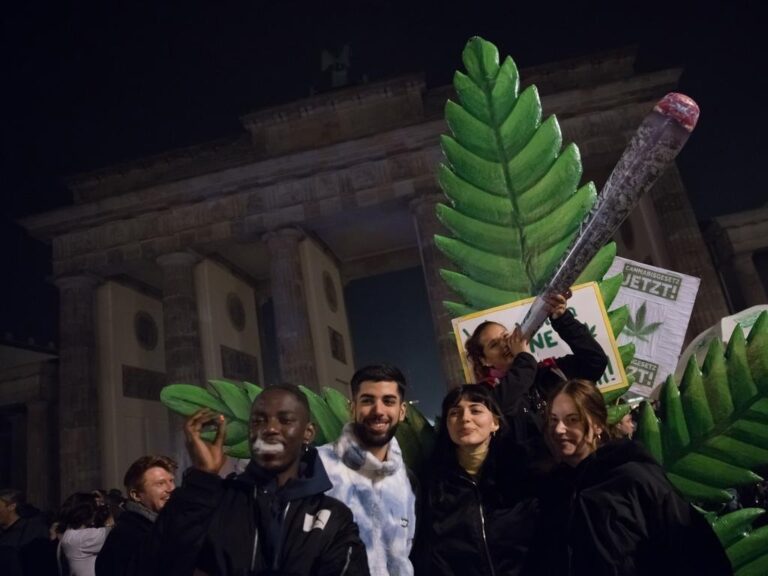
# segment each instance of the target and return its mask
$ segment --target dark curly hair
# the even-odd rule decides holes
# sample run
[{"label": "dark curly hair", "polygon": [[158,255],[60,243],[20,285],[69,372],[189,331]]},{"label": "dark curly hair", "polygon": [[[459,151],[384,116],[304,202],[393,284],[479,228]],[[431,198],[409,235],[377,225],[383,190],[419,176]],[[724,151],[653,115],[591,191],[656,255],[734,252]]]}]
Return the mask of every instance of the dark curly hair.
[{"label": "dark curly hair", "polygon": [[98,496],[94,493],[77,492],[69,496],[63,503],[59,512],[57,529],[61,534],[68,529],[74,529],[94,527],[103,527],[110,516],[110,511],[108,506],[101,504],[100,506]]}]

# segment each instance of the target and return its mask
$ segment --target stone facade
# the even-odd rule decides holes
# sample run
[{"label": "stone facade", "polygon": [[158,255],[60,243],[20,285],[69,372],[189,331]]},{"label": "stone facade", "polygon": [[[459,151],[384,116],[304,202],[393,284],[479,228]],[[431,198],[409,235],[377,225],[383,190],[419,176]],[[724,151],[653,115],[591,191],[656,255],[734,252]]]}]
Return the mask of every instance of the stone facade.
[{"label": "stone facade", "polygon": [[725,287],[730,305],[733,312],[756,305],[768,303],[768,285],[766,281],[768,274],[765,269],[758,268],[757,258],[768,253],[768,207],[732,214],[715,218],[706,231],[707,239],[716,264],[716,268]]},{"label": "stone facade", "polygon": [[4,360],[14,359],[0,369],[0,420],[3,424],[2,459],[9,468],[4,471],[2,481],[5,485],[24,489],[29,502],[42,509],[52,508],[59,500],[58,467],[59,428],[57,421],[59,412],[58,366],[51,353],[28,354],[29,350],[21,350],[22,354],[14,354],[20,350],[9,348]]},{"label": "stone facade", "polygon": [[[440,230],[433,207],[441,198],[433,175],[442,158],[438,136],[448,131],[441,112],[451,87],[428,88],[419,76],[409,76],[378,83],[353,87],[250,114],[241,119],[245,132],[239,138],[196,146],[77,177],[71,181],[75,205],[26,219],[23,224],[31,234],[52,243],[55,277],[130,277],[159,291],[163,299],[168,381],[201,382],[203,377],[191,269],[195,258],[211,257],[246,272],[259,292],[271,292],[275,307],[281,378],[319,386],[296,248],[302,233],[318,238],[337,258],[342,277],[348,279],[422,264],[446,383],[458,384],[460,370],[447,315],[440,302],[450,296],[437,271],[448,264],[435,247],[432,236]],[[579,143],[586,177],[601,187],[638,124],[662,95],[675,88],[680,70],[666,70],[640,76],[633,73],[633,52],[622,51],[522,71],[522,79],[539,87],[545,114],[558,114],[565,140]],[[70,396],[62,407],[61,434],[66,441],[61,450],[62,488],[99,485],[98,460],[82,456],[67,448],[98,433],[99,417],[92,409],[93,375],[88,352],[93,340],[92,288],[84,281],[61,281],[61,390]],[[707,278],[699,307],[692,323],[694,331],[727,311],[699,231],[679,175],[674,169],[658,186],[645,212],[664,237],[655,263]]]}]

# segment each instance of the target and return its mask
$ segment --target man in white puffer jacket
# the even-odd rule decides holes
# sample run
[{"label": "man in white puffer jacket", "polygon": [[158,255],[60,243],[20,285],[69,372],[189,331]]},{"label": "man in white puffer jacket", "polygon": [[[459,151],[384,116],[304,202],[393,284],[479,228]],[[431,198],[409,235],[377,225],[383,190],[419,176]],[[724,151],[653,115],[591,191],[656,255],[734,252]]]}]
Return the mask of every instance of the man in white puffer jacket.
[{"label": "man in white puffer jacket", "polygon": [[351,382],[352,401],[351,406],[353,421],[347,424],[337,441],[320,447],[318,451],[334,489],[326,493],[346,504],[352,511],[362,540],[366,547],[371,576],[409,576],[413,574],[413,567],[409,558],[416,528],[415,497],[395,434],[398,425],[405,417],[405,377],[396,367],[385,365],[375,365],[360,369],[354,375]]}]

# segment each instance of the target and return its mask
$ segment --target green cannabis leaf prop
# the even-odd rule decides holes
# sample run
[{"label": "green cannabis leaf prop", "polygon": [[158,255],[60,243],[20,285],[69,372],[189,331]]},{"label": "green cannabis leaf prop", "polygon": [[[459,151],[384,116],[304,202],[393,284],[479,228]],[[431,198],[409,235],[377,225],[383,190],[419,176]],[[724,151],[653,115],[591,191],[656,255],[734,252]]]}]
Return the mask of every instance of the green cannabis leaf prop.
[{"label": "green cannabis leaf prop", "polygon": [[[251,406],[256,397],[263,391],[261,387],[248,382],[239,382],[222,379],[209,380],[207,388],[186,384],[173,384],[163,388],[160,397],[166,407],[184,416],[189,416],[201,408],[207,408],[225,416],[226,422],[225,452],[231,457],[246,459],[251,457],[248,434]],[[349,400],[337,390],[325,386],[320,395],[303,386],[299,386],[310,404],[311,419],[316,429],[315,444],[320,445],[336,440],[340,434],[344,424],[351,419]],[[401,446],[406,464],[411,470],[420,470],[431,453],[435,433],[431,423],[412,405],[408,405],[405,421],[398,425],[397,438]],[[213,441],[216,431],[210,430],[202,433],[204,440]]]},{"label": "green cannabis leaf prop", "polygon": [[714,504],[729,502],[733,496],[725,489],[756,483],[762,479],[751,470],[768,465],[768,312],[762,312],[746,340],[740,327],[735,328],[725,351],[719,339],[712,340],[701,371],[693,355],[687,366],[679,388],[671,376],[663,385],[660,396],[659,418],[649,403],[643,403],[638,424],[637,437],[664,466],[672,483],[692,501]]},{"label": "green cannabis leaf prop", "polygon": [[[591,182],[579,187],[583,169],[578,148],[572,143],[563,148],[562,135],[556,118],[551,116],[542,122],[542,107],[536,87],[531,85],[520,93],[518,69],[509,56],[500,65],[498,49],[491,43],[476,36],[468,42],[462,55],[466,73],[456,71],[453,82],[460,102],[446,102],[445,115],[453,136],[443,135],[441,143],[447,162],[439,167],[438,180],[450,203],[436,206],[437,216],[454,237],[435,235],[436,246],[462,271],[441,270],[441,277],[463,302],[443,302],[452,315],[460,316],[534,296],[548,281],[596,200],[595,186]],[[576,284],[601,280],[614,260],[617,246],[611,242],[598,253],[577,279]],[[599,283],[605,306],[609,308],[623,281],[621,273]],[[616,337],[628,321],[628,309],[624,306],[608,313]],[[619,348],[626,365],[632,359],[634,347]]]},{"label": "green cannabis leaf prop", "polygon": [[[536,294],[546,283],[596,200],[595,186],[591,182],[579,187],[582,169],[578,148],[572,143],[562,148],[562,133],[554,115],[542,121],[541,103],[536,87],[532,85],[519,94],[519,75],[515,63],[508,56],[500,66],[496,46],[476,36],[470,40],[462,54],[467,73],[455,72],[454,83],[460,102],[448,101],[444,110],[452,135],[442,136],[442,149],[449,164],[440,165],[438,179],[451,205],[437,205],[437,216],[455,237],[435,236],[436,245],[462,272],[441,270],[443,279],[465,301],[444,303],[452,314],[460,315],[522,299]],[[600,252],[578,281],[600,280],[615,257],[615,246],[611,245]]]}]

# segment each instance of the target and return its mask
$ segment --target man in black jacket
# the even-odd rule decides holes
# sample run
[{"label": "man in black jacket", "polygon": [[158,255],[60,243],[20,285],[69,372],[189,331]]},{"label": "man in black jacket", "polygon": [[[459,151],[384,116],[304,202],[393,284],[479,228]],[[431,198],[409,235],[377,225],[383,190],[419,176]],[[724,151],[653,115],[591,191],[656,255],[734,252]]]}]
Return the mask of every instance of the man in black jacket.
[{"label": "man in black jacket", "polygon": [[31,575],[50,574],[56,571],[55,546],[49,538],[49,527],[42,513],[31,505],[27,504],[23,492],[13,489],[0,489],[0,569],[3,573]]},{"label": "man in black jacket", "polygon": [[[290,574],[298,576],[369,575],[366,553],[350,511],[344,504],[323,494],[332,487],[315,449],[309,445],[315,437],[307,399],[295,385],[277,385],[265,389],[253,403],[250,422],[251,461],[243,474],[222,480],[218,475],[225,461],[223,446],[225,432],[224,417],[205,410],[193,414],[185,424],[187,444],[193,465],[185,474],[183,486],[176,490],[158,518],[154,534],[156,574],[182,576],[200,573],[237,576]],[[201,438],[202,427],[212,421],[217,425],[217,434],[212,445]]]},{"label": "man in black jacket", "polygon": [[153,526],[159,512],[165,505],[175,487],[174,475],[177,468],[176,461],[166,456],[147,455],[138,459],[129,467],[124,477],[124,483],[128,496],[124,511],[120,516],[116,525],[110,533],[97,557],[95,568],[97,576],[119,576],[142,573],[146,571],[144,564]]}]

